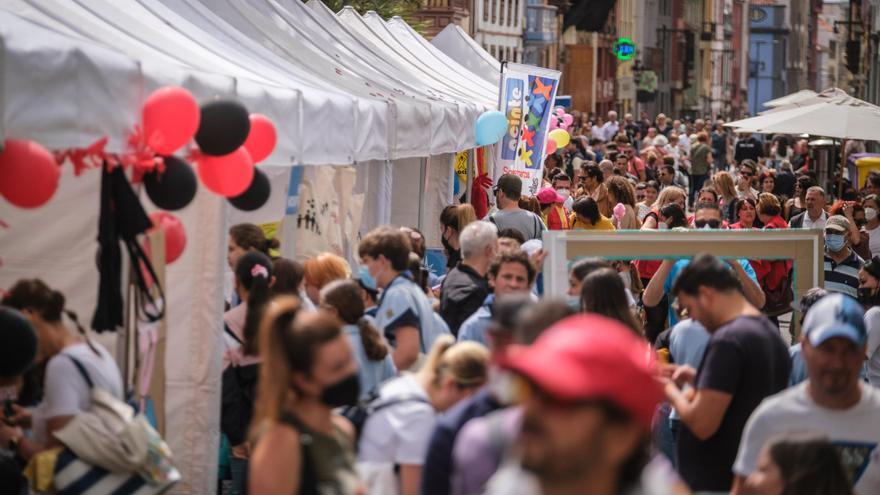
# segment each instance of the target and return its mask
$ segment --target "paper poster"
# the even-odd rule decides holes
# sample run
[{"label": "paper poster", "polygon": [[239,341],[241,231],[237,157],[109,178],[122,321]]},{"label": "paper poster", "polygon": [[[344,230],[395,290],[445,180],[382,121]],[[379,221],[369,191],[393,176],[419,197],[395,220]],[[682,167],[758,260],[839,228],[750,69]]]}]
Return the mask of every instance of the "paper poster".
[{"label": "paper poster", "polygon": [[495,180],[501,175],[511,173],[520,176],[523,181],[523,194],[534,195],[540,187],[543,169],[544,153],[560,72],[521,64],[507,63],[501,81],[499,109],[507,116],[509,124],[508,130],[497,147],[495,166]]}]

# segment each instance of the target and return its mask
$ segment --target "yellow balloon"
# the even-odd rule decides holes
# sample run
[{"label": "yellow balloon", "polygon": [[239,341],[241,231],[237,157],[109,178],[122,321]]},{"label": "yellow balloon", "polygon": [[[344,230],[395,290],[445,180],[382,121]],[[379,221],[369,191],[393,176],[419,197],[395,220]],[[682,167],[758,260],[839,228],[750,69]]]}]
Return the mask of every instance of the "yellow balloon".
[{"label": "yellow balloon", "polygon": [[566,146],[570,143],[570,136],[569,132],[563,129],[554,129],[549,134],[549,138],[555,141],[558,148],[562,148]]}]

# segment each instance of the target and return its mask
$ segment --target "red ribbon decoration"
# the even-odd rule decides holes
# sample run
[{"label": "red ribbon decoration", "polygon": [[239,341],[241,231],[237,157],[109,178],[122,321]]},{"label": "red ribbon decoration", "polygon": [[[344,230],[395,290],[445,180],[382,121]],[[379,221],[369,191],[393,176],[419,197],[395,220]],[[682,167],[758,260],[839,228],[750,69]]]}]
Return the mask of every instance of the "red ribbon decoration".
[{"label": "red ribbon decoration", "polygon": [[132,183],[140,183],[144,174],[157,170],[161,173],[164,169],[164,161],[150,148],[146,144],[141,127],[137,124],[127,139],[127,152],[120,154],[109,153],[104,150],[109,140],[106,135],[85,148],[71,148],[55,152],[54,156],[60,167],[65,161],[70,160],[74,168],[74,173],[78,178],[85,170],[100,168],[105,162],[109,170],[119,165],[132,169]]}]

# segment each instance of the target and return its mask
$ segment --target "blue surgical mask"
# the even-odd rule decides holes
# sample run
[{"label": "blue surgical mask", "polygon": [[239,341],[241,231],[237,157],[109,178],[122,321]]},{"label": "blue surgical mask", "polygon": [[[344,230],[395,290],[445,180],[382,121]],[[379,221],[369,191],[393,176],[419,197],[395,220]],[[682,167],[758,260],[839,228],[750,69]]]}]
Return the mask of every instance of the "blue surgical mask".
[{"label": "blue surgical mask", "polygon": [[827,234],[825,237],[825,245],[826,249],[832,252],[837,252],[841,251],[844,247],[845,243],[845,236],[840,234]]},{"label": "blue surgical mask", "polygon": [[366,265],[360,265],[358,272],[358,277],[362,283],[366,288],[374,291],[378,290],[377,284],[375,280],[370,273]]},{"label": "blue surgical mask", "polygon": [[569,308],[575,311],[581,311],[581,302],[580,297],[576,296],[568,296],[567,301],[566,301]]}]

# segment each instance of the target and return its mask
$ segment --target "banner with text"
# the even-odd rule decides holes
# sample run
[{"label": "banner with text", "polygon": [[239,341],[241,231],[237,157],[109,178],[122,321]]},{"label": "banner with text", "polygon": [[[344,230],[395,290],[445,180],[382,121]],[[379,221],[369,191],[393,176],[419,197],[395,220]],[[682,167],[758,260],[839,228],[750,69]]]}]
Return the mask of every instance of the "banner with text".
[{"label": "banner with text", "polygon": [[559,71],[512,63],[506,63],[501,80],[499,105],[500,111],[506,115],[508,120],[508,131],[496,147],[497,151],[495,163],[495,180],[503,174],[516,174],[523,179],[523,195],[535,195],[540,187],[541,183],[549,124],[560,75]]}]

